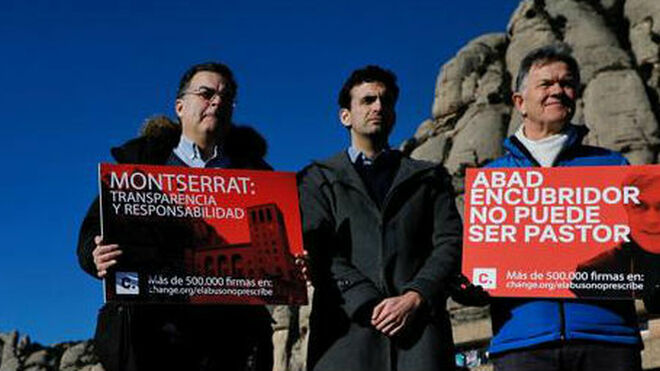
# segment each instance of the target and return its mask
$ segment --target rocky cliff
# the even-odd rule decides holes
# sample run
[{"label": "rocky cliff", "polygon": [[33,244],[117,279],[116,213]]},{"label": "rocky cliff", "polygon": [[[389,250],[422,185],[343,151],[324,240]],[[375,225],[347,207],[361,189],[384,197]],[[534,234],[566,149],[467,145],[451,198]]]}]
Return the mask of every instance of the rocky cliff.
[{"label": "rocky cliff", "polygon": [[465,168],[479,166],[501,155],[501,141],[519,126],[521,118],[512,108],[510,96],[512,76],[516,76],[519,62],[526,53],[542,45],[561,42],[569,45],[580,65],[582,78],[581,93],[574,122],[589,127],[588,143],[620,151],[634,164],[657,163],[660,138],[658,127],[660,76],[660,23],[660,2],[653,0],[527,0],[522,2],[511,17],[506,33],[483,35],[470,42],[442,67],[438,74],[434,99],[429,118],[422,123],[412,137],[401,146],[411,157],[443,163],[456,178],[460,192]]},{"label": "rocky cliff", "polygon": [[8,333],[0,333],[0,371],[104,371],[94,354],[93,345],[90,341],[60,343],[50,346],[44,346],[38,343],[33,343],[28,336],[20,336],[16,330]]}]

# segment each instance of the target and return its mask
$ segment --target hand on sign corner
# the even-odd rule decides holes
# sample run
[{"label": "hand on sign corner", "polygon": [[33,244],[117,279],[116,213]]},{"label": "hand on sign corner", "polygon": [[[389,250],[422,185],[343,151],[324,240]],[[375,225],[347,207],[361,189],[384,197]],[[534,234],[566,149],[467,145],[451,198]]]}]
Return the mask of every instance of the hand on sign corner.
[{"label": "hand on sign corner", "polygon": [[102,236],[97,235],[94,239],[96,246],[92,253],[95,266],[97,270],[97,276],[101,278],[105,277],[108,269],[117,263],[117,257],[121,255],[122,251],[119,249],[119,245],[115,244],[104,245]]},{"label": "hand on sign corner", "polygon": [[480,286],[475,285],[470,282],[467,277],[460,273],[458,273],[451,278],[448,287],[448,291],[452,299],[459,304],[466,306],[484,306],[490,303],[490,294]]},{"label": "hand on sign corner", "polygon": [[399,296],[390,297],[383,300],[374,307],[371,319],[371,324],[379,331],[385,335],[390,337],[398,334],[411,322],[417,310],[423,302],[422,296],[417,291],[408,291]]},{"label": "hand on sign corner", "polygon": [[295,263],[298,268],[302,274],[302,277],[308,284],[311,283],[311,273],[309,267],[309,257],[307,251],[303,250],[303,252],[295,255]]}]

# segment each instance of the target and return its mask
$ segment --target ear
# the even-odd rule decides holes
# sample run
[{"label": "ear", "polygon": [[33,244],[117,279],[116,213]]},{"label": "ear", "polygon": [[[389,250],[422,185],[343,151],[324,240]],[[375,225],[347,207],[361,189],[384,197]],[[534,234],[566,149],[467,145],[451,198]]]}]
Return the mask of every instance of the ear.
[{"label": "ear", "polygon": [[351,114],[350,110],[345,108],[341,108],[339,111],[339,118],[343,126],[350,129],[351,125],[350,120]]},{"label": "ear", "polygon": [[512,99],[515,109],[520,112],[523,117],[527,114],[524,111],[524,100],[523,96],[521,92],[514,92],[512,95]]},{"label": "ear", "polygon": [[178,98],[180,99],[176,99],[175,104],[175,112],[177,116],[178,117],[180,118],[182,114],[183,107],[183,103],[182,99]]}]

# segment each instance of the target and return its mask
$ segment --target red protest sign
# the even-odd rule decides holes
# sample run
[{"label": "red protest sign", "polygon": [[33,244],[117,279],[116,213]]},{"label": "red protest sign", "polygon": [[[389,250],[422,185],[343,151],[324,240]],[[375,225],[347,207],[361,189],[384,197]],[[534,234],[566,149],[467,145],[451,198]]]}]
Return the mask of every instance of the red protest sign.
[{"label": "red protest sign", "polygon": [[628,298],[641,296],[644,287],[660,281],[656,272],[660,266],[660,166],[645,165],[639,166],[488,169],[468,169],[466,178],[464,250],[463,273],[475,283],[482,286],[494,296],[521,297],[606,298]]},{"label": "red protest sign", "polygon": [[166,302],[187,303],[306,304],[306,286],[294,262],[294,255],[302,252],[302,239],[295,173],[247,170],[205,169],[165,166],[100,164],[99,168],[102,232],[105,242],[119,244],[123,252],[114,271],[105,279],[105,293],[107,301]]}]

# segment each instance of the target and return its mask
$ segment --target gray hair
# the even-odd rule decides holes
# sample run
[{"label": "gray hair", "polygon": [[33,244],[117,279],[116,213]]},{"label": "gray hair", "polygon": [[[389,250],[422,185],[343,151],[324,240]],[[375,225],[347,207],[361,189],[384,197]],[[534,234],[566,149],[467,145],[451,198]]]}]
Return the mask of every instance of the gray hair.
[{"label": "gray hair", "polygon": [[549,62],[563,62],[567,64],[573,76],[575,82],[575,86],[578,87],[580,83],[580,77],[579,68],[576,60],[572,57],[570,48],[565,44],[552,44],[535,49],[528,53],[521,62],[515,82],[515,92],[519,92],[524,88],[530,70],[532,66],[540,64],[545,64]]}]

